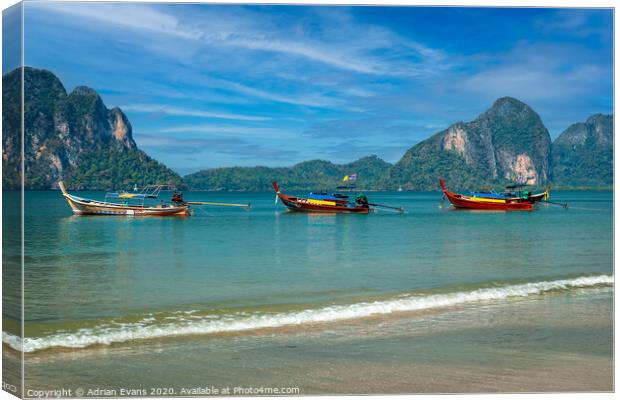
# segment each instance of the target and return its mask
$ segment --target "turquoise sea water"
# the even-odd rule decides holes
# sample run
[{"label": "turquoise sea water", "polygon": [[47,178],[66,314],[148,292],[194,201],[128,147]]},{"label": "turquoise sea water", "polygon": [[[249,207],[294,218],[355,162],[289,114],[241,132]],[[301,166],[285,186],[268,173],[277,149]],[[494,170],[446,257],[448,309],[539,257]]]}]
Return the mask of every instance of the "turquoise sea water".
[{"label": "turquoise sea water", "polygon": [[[286,326],[457,305],[556,290],[611,285],[613,277],[612,250],[612,194],[607,192],[553,192],[553,200],[571,203],[569,209],[544,205],[532,212],[478,212],[455,210],[446,202],[441,208],[439,193],[370,193],[370,201],[406,207],[407,214],[380,212],[368,215],[318,215],[287,212],[281,204],[274,205],[274,193],[186,193],[186,199],[242,203],[251,202],[253,210],[201,207],[190,217],[114,217],[74,216],[59,192],[26,192],[25,247],[25,351],[32,352],[57,348],[81,348],[93,345],[130,342],[134,340],[226,332],[239,332],[257,328]],[[5,289],[4,343],[19,348],[17,321],[20,309]],[[19,283],[20,270],[17,252],[5,243],[4,286]],[[5,192],[5,219],[14,216],[19,193]],[[81,192],[82,197],[103,198],[103,193]],[[17,233],[5,232],[5,240],[15,240]]]},{"label": "turquoise sea water", "polygon": [[[574,192],[554,193],[554,201],[570,202],[570,209],[544,205],[534,212],[474,212],[455,210],[446,203],[441,209],[438,193],[371,193],[371,201],[405,206],[406,215],[384,212],[368,215],[317,215],[286,212],[281,204],[275,205],[273,193],[187,193],[186,199],[252,203],[252,210],[200,207],[190,218],[92,217],[71,215],[70,209],[58,192],[27,192],[25,230],[25,293],[26,337],[47,337],[58,331],[116,323],[132,323],[155,318],[157,323],[175,322],[176,315],[185,323],[189,314],[199,320],[219,314],[231,319],[246,313],[277,313],[389,299],[404,295],[467,292],[480,288],[612,274],[612,194],[601,192]],[[19,264],[5,265],[5,279],[18,276]],[[104,194],[84,192],[79,195],[98,199]],[[5,201],[5,213],[15,212],[9,201]],[[46,346],[34,344],[33,351]],[[9,316],[19,315],[9,308]],[[88,340],[75,345],[89,345]]]}]

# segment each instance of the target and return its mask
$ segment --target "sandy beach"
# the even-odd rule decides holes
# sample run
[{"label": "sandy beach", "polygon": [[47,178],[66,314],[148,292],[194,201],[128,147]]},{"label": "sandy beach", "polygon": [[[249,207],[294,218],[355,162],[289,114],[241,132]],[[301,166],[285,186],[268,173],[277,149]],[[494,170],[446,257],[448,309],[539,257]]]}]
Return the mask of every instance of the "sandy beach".
[{"label": "sandy beach", "polygon": [[109,390],[125,388],[172,388],[177,396],[180,391],[207,387],[226,388],[298,388],[301,394],[464,393],[585,391],[613,391],[612,314],[612,288],[597,288],[541,295],[532,298],[481,303],[434,313],[400,315],[319,326],[307,330],[302,327],[251,333],[238,336],[223,335],[199,336],[61,351],[35,352],[26,356],[26,390],[75,388]]}]

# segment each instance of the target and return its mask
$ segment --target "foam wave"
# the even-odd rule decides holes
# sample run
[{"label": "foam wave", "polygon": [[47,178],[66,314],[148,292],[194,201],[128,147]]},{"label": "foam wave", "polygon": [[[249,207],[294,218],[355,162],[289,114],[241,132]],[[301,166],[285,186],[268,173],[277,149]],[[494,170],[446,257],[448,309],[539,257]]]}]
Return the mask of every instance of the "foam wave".
[{"label": "foam wave", "polygon": [[598,276],[587,276],[571,279],[537,282],[479,289],[467,292],[459,292],[422,296],[411,296],[382,301],[364,302],[347,305],[337,305],[316,309],[282,313],[252,315],[244,314],[225,315],[215,319],[211,316],[197,320],[160,324],[137,323],[100,326],[90,329],[83,329],[73,332],[62,332],[43,337],[25,337],[22,342],[20,337],[3,332],[3,342],[18,351],[31,352],[54,347],[79,348],[100,344],[120,343],[129,341],[187,335],[246,331],[250,330],[352,319],[397,312],[414,311],[447,307],[476,302],[528,296],[555,290],[613,285],[613,276],[600,275]]}]

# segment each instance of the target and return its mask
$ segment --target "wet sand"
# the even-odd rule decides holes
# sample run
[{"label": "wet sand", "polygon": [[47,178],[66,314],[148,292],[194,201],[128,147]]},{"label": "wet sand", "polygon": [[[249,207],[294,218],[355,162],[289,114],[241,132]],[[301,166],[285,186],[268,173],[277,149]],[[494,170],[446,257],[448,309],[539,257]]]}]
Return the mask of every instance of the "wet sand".
[{"label": "wet sand", "polygon": [[305,388],[311,393],[354,393],[373,394],[446,393],[471,393],[572,392],[606,392],[612,390],[611,382],[613,373],[613,366],[608,358],[570,355],[548,357],[544,362],[533,363],[527,368],[505,366],[499,369],[475,365],[460,367],[428,365],[416,365],[408,366],[383,364],[379,369],[372,365],[351,365],[346,368],[340,368],[310,372],[316,382],[324,382]]},{"label": "wet sand", "polygon": [[439,312],[396,316],[326,324],[305,329],[266,330],[242,335],[200,336],[107,346],[67,351],[31,353],[26,356],[26,389],[93,388],[133,388],[172,387],[177,395],[182,388],[217,387],[297,387],[301,394],[461,393],[574,391],[613,391],[613,351],[612,288],[549,294],[526,299],[474,305]]}]

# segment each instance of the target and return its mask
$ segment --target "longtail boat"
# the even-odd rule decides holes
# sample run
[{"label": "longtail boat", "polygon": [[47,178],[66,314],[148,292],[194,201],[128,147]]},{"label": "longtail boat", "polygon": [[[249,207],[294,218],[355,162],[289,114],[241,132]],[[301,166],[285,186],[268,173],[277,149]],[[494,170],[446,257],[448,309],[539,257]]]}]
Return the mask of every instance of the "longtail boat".
[{"label": "longtail boat", "polygon": [[534,203],[528,200],[516,197],[506,198],[498,198],[480,197],[468,196],[451,192],[446,187],[443,180],[441,178],[439,182],[445,195],[453,206],[457,208],[484,210],[532,210]]},{"label": "longtail boat", "polygon": [[303,212],[326,213],[354,213],[367,214],[371,210],[367,199],[365,195],[358,195],[354,203],[349,203],[348,196],[340,195],[328,195],[325,193],[311,193],[306,197],[300,197],[283,194],[275,181],[271,181],[276,193],[276,202],[279,198],[289,210]]},{"label": "longtail boat", "polygon": [[[142,193],[135,194],[123,192],[119,193],[107,193],[105,201],[100,201],[79,197],[68,193],[63,182],[59,182],[59,186],[63,194],[74,214],[81,215],[120,215],[143,216],[189,216],[189,206],[185,204],[171,205],[161,204],[154,206],[150,206],[143,204],[148,195]],[[118,198],[123,203],[116,203],[108,200],[108,198]]]},{"label": "longtail boat", "polygon": [[[239,204],[215,202],[197,201],[185,201],[181,193],[174,191],[170,204],[161,203],[156,205],[145,205],[145,199],[156,199],[162,190],[174,189],[167,185],[148,185],[138,193],[118,192],[112,192],[106,193],[104,201],[101,201],[79,197],[68,193],[63,182],[58,183],[63,195],[74,213],[78,215],[118,215],[141,216],[186,216],[190,215],[190,205],[194,205],[224,207],[238,207],[247,210],[251,209],[251,204]],[[108,201],[110,199],[118,202]]]}]

